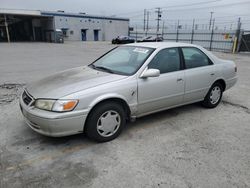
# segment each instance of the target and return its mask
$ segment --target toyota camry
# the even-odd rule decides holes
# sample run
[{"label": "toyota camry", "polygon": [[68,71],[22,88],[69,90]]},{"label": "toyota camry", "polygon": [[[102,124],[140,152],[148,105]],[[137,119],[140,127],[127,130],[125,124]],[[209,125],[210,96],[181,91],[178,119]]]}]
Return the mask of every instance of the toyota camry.
[{"label": "toyota camry", "polygon": [[25,120],[31,129],[41,134],[56,137],[76,134],[84,132],[88,137],[99,142],[109,141],[117,137],[121,132],[127,121],[135,119],[143,116],[179,106],[197,102],[208,108],[214,108],[220,103],[223,93],[237,82],[237,68],[234,62],[220,59],[202,47],[190,44],[165,42],[157,43],[154,42],[150,43],[139,43],[129,44],[117,47],[108,52],[89,65],[75,68],[54,74],[41,80],[28,84],[20,98],[20,107]]}]

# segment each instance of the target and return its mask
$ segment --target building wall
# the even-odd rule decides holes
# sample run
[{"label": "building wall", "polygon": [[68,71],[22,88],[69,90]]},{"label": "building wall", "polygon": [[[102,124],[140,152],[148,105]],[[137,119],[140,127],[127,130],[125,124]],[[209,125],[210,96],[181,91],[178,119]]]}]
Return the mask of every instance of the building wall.
[{"label": "building wall", "polygon": [[119,35],[128,35],[129,21],[119,20],[100,19],[96,18],[78,17],[56,16],[54,16],[55,24],[55,29],[65,29],[66,31],[67,37],[66,35],[65,40],[77,41],[81,41],[82,40],[82,36],[81,31],[82,29],[86,30],[86,40],[89,41],[93,41],[94,39],[94,30],[99,30],[98,35],[99,41],[109,41],[118,36]]}]

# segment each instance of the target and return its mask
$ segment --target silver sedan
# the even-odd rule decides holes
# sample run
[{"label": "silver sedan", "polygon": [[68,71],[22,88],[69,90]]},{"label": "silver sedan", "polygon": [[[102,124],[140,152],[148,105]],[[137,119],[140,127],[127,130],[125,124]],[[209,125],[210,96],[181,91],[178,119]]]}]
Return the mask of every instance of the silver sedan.
[{"label": "silver sedan", "polygon": [[180,43],[163,43],[144,43],[124,45],[116,48],[105,54],[89,65],[72,69],[58,73],[31,84],[26,87],[20,98],[20,106],[25,120],[31,129],[41,134],[56,137],[76,134],[84,132],[90,138],[100,142],[109,141],[117,137],[121,132],[127,121],[132,120],[153,113],[175,107],[201,101],[204,107],[213,108],[220,103],[223,92],[233,86],[237,80],[237,68],[234,62],[220,59],[215,56],[211,53],[203,48],[195,45]]}]

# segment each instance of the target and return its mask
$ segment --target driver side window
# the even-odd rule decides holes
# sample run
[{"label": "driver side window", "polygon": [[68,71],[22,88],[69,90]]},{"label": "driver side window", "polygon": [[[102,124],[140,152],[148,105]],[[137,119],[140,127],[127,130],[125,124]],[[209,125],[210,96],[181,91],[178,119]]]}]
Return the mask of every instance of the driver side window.
[{"label": "driver side window", "polygon": [[156,69],[160,70],[161,75],[162,74],[170,72],[172,72],[180,70],[180,59],[179,52],[178,48],[166,48],[168,49],[164,49],[159,52],[155,56],[149,64],[148,67],[150,69]]}]

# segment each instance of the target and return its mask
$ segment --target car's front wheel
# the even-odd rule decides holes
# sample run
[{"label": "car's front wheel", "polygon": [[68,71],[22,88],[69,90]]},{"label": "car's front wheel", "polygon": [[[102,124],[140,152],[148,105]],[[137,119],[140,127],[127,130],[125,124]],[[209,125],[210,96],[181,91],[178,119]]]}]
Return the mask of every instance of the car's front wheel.
[{"label": "car's front wheel", "polygon": [[106,102],[100,104],[93,109],[91,113],[90,113],[86,123],[85,132],[86,134],[89,138],[99,142],[104,142],[112,140],[117,137],[118,137],[122,130],[126,122],[125,113],[123,107],[119,104],[115,102]]},{"label": "car's front wheel", "polygon": [[208,108],[213,108],[217,106],[220,102],[222,97],[223,91],[223,87],[219,82],[215,82],[217,83],[214,83],[208,92],[202,104],[204,104],[202,105]]}]

